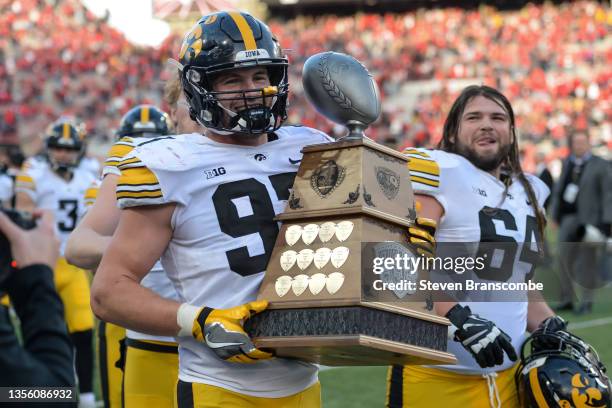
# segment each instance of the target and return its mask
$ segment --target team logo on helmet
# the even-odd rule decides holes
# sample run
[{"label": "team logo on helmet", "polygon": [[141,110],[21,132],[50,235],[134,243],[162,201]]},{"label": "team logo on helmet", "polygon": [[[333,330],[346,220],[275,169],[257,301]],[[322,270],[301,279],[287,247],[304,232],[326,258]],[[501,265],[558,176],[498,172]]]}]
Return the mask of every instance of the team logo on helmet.
[{"label": "team logo on helmet", "polygon": [[[188,61],[193,59],[199,55],[202,49],[202,27],[198,22],[186,36],[183,42],[179,55],[179,59]],[[205,22],[205,24],[211,24],[214,20],[210,23]],[[210,17],[216,17],[215,15]]]}]

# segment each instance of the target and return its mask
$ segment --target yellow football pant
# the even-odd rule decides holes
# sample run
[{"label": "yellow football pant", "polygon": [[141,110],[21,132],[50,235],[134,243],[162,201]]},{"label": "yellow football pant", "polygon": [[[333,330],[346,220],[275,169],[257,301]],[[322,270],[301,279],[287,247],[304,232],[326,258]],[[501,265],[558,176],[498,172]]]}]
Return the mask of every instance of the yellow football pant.
[{"label": "yellow football pant", "polygon": [[74,333],[93,329],[94,325],[93,314],[90,305],[90,290],[89,279],[86,271],[75,266],[68,264],[64,257],[57,260],[54,272],[54,280],[57,291],[63,303],[65,318],[69,332]]},{"label": "yellow football pant", "polygon": [[508,369],[496,373],[496,377],[486,378],[481,375],[473,375],[459,374],[444,370],[419,366],[392,366],[389,370],[387,380],[387,401],[386,406],[390,408],[428,408],[433,406],[453,408],[489,408],[497,406],[498,396],[503,408],[520,408],[518,396],[514,381],[514,374],[518,366],[516,365]]},{"label": "yellow football pant", "polygon": [[122,367],[124,363],[122,360],[122,342],[125,337],[125,329],[110,323],[99,321],[98,328],[98,351],[99,361],[100,379],[104,404],[105,408],[118,408],[122,406],[122,395],[123,373]]},{"label": "yellow football pant", "polygon": [[255,397],[237,393],[226,389],[205,384],[184,382],[179,380],[177,386],[177,395],[176,408],[232,408],[236,407],[245,408],[316,408],[321,407],[321,396],[320,383],[317,383],[310,387],[296,394],[280,398],[271,398]]},{"label": "yellow football pant", "polygon": [[174,404],[174,396],[178,374],[178,347],[176,343],[137,340],[126,338],[127,351],[124,375],[124,408],[172,408]]}]

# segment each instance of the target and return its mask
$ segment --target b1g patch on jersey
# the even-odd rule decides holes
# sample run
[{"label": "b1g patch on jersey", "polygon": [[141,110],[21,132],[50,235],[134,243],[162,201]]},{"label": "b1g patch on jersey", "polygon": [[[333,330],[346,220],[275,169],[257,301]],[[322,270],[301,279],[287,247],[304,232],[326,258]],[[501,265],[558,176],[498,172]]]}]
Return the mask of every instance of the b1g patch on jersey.
[{"label": "b1g patch on jersey", "polygon": [[227,174],[226,169],[223,167],[216,167],[218,168],[208,169],[204,171],[207,180],[216,177]]}]

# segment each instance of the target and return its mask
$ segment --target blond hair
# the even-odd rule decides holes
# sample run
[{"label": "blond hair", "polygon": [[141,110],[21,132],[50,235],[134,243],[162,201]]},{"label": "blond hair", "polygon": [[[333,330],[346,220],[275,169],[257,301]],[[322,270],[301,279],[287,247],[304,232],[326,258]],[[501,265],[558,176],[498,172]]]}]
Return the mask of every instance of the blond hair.
[{"label": "blond hair", "polygon": [[180,71],[176,70],[174,74],[168,80],[165,85],[164,90],[164,100],[172,110],[177,107],[177,103],[180,97],[182,90],[180,75]]}]

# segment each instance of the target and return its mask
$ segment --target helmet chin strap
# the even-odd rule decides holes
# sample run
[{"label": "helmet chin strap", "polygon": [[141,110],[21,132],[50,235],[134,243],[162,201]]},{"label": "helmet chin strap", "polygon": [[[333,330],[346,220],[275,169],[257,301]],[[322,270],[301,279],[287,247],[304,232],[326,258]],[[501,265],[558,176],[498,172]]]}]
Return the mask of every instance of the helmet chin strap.
[{"label": "helmet chin strap", "polygon": [[[252,109],[261,109],[259,108],[248,108],[238,112],[235,112],[227,108],[220,103],[216,102],[219,107],[228,115],[231,121],[237,123],[231,129],[230,131],[226,131],[215,129],[215,132],[222,135],[230,135],[236,133],[245,133],[245,130],[248,130],[248,124],[246,118],[239,112],[248,112]],[[275,121],[274,115],[271,113],[271,109],[277,101],[277,96],[272,97],[272,103],[270,108],[264,108],[270,110],[270,115],[268,123],[265,127],[274,127]]]}]

